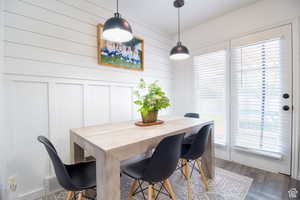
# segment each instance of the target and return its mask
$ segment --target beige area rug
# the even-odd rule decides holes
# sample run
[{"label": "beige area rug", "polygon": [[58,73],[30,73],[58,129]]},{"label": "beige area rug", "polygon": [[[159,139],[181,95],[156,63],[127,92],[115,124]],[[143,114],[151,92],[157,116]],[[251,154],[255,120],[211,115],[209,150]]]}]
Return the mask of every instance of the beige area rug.
[{"label": "beige area rug", "polygon": [[[193,192],[193,200],[243,200],[245,199],[250,188],[253,180],[245,176],[239,175],[216,167],[216,175],[215,180],[209,182],[209,191],[205,191],[201,182],[199,174],[195,171],[192,178]],[[176,194],[178,200],[183,200],[187,199],[187,183],[179,171],[176,171],[170,179],[172,185]],[[132,181],[133,180],[124,175],[121,179],[121,183],[122,187],[121,190],[121,194],[122,200],[127,200],[127,195]],[[65,200],[66,192],[60,192],[55,194],[48,198],[48,200]],[[142,194],[137,194],[134,199],[137,200],[143,200]],[[164,195],[160,195],[158,200],[166,200],[170,198]],[[155,187],[159,190],[159,185]]]}]

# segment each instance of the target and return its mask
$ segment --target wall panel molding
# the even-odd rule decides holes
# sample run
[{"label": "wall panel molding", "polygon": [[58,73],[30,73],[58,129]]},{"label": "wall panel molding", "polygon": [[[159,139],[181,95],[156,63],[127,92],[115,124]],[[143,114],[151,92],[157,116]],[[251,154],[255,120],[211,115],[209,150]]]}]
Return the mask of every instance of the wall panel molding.
[{"label": "wall panel molding", "polygon": [[[65,162],[69,163],[69,154],[68,129],[84,126],[122,121],[139,119],[140,117],[136,106],[133,102],[134,98],[133,93],[136,83],[121,83],[104,81],[100,82],[98,81],[56,78],[50,77],[42,77],[14,75],[5,75],[5,78],[13,85],[17,83],[26,84],[41,84],[47,86],[47,90],[44,95],[47,99],[47,103],[46,107],[47,113],[43,116],[47,118],[47,132],[45,136],[49,137],[55,144],[61,156]],[[24,192],[20,193],[19,199],[26,199],[26,197],[39,195],[45,187],[41,181],[39,184],[33,185],[31,190],[26,191],[26,185],[24,182]],[[44,155],[44,173],[39,176],[38,180],[44,180],[46,177],[54,175],[52,167],[43,148],[41,150]],[[12,119],[12,124],[18,125],[18,120]],[[22,102],[23,98],[14,97],[18,102]],[[168,93],[170,92],[169,85],[164,85]],[[18,149],[13,157],[18,158],[19,151]],[[168,114],[169,111],[164,111],[160,114]],[[12,103],[11,107],[15,107],[15,103]],[[36,91],[33,87],[31,92]],[[37,135],[31,139],[35,140]],[[17,165],[15,171],[19,170]],[[16,95],[21,95],[17,93],[12,92]],[[31,146],[27,147],[30,151]],[[31,97],[35,98],[36,94]],[[37,192],[33,192],[35,188]],[[32,120],[30,117],[28,120]],[[13,131],[16,133],[19,131]],[[21,178],[26,178],[26,176]]]}]

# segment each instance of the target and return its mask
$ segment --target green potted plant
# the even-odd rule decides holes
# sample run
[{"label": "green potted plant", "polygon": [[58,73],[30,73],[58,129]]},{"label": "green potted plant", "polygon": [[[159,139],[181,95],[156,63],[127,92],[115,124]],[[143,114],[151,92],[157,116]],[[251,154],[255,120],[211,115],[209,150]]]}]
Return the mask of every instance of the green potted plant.
[{"label": "green potted plant", "polygon": [[141,79],[137,87],[137,90],[135,91],[135,95],[137,99],[134,103],[139,106],[139,110],[141,114],[143,122],[144,123],[151,123],[157,121],[157,117],[158,113],[159,110],[164,109],[170,106],[170,101],[169,99],[158,85],[156,81],[147,86],[146,82],[142,79]]}]

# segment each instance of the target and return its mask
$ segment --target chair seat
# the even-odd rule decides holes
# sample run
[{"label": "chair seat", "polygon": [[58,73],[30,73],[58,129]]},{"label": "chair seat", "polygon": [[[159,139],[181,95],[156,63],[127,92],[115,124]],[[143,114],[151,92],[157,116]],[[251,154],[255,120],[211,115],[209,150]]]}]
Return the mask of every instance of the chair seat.
[{"label": "chair seat", "polygon": [[150,160],[150,158],[145,159],[138,162],[131,164],[125,167],[125,169],[123,170],[123,174],[124,173],[134,179],[142,179],[143,177],[143,173],[148,164]]},{"label": "chair seat", "polygon": [[96,162],[94,161],[90,161],[92,162],[84,162],[71,165],[66,165],[66,168],[72,181],[73,185],[77,187],[76,189],[78,190],[82,190],[94,188],[96,185]]}]

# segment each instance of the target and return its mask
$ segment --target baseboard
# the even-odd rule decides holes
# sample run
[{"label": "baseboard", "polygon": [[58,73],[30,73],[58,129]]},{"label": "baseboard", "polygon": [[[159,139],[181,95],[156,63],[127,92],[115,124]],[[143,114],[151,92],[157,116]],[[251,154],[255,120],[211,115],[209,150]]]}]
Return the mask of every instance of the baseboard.
[{"label": "baseboard", "polygon": [[36,200],[40,199],[44,196],[45,192],[46,191],[42,188],[40,188],[38,189],[24,194],[18,195],[17,200]]},{"label": "baseboard", "polygon": [[17,200],[39,200],[46,195],[48,196],[53,194],[54,193],[62,190],[62,189],[57,180],[56,177],[52,176],[48,177],[47,176],[44,180],[44,187],[35,190],[24,194],[19,195],[17,198]]}]

